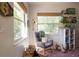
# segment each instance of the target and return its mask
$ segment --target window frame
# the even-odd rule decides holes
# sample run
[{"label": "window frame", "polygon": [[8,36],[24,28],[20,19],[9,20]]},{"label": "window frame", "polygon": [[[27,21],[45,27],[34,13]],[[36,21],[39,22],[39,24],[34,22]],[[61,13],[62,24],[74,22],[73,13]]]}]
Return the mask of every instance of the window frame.
[{"label": "window frame", "polygon": [[[14,20],[18,20],[16,21],[23,23],[24,29],[26,28],[25,16],[26,15],[21,7],[20,6],[21,9],[18,8],[20,7],[17,7],[14,3],[14,7],[19,10],[22,10],[23,12],[23,21],[19,18],[14,16]],[[17,39],[15,38],[13,39],[16,41],[20,40],[18,39],[22,39],[22,40],[26,38],[27,37],[23,38],[22,36],[18,38]],[[15,32],[14,35],[16,36]],[[21,11],[21,13],[22,13],[22,12]],[[15,31],[15,30],[14,29],[14,31]]]}]

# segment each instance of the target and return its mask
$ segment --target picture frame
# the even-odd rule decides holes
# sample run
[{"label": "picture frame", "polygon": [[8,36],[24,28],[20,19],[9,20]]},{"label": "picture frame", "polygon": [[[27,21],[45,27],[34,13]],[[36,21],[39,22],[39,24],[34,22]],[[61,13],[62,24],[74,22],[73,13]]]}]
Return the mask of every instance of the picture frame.
[{"label": "picture frame", "polygon": [[0,14],[3,16],[13,16],[13,9],[8,2],[0,2]]}]

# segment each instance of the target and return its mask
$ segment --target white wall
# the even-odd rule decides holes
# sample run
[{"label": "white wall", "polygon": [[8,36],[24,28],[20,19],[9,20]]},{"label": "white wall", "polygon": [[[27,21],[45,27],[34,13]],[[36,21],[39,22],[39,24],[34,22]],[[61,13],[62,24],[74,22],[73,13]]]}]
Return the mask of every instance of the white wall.
[{"label": "white wall", "polygon": [[13,40],[13,19],[12,18],[14,17],[1,17],[0,15],[0,28],[1,26],[0,35],[0,56],[13,56],[11,55],[13,50],[12,46]]},{"label": "white wall", "polygon": [[[15,46],[14,43],[15,43],[14,38],[14,17],[13,16],[7,17],[2,17],[0,14],[0,57],[21,57],[23,53],[24,49],[24,47],[20,44],[17,45],[19,46]],[[12,6],[14,5],[12,4],[11,4]],[[20,43],[22,43],[21,41]],[[27,4],[26,3],[26,5],[27,5]],[[28,8],[28,7],[27,6],[27,8]]]},{"label": "white wall", "polygon": [[[30,44],[34,44],[34,38],[35,40],[34,34],[36,33],[34,33],[36,29],[36,25],[32,22],[35,21],[37,21],[37,13],[42,12],[61,12],[61,11],[66,9],[67,8],[77,8],[75,9],[79,10],[79,3],[75,3],[69,2],[70,3],[66,2],[68,3],[63,2],[65,3],[59,2],[49,2],[51,3],[45,2],[36,2],[38,3],[33,2],[35,3],[31,2],[29,4],[29,11],[30,15],[29,13],[30,26]],[[59,39],[58,38],[58,40],[59,40]]]},{"label": "white wall", "polygon": [[13,23],[14,17],[4,17],[0,16],[0,28],[1,26],[0,33],[0,57],[18,57],[22,56],[22,53],[24,49],[24,47],[20,46],[15,47],[13,44],[14,44],[14,24]]}]

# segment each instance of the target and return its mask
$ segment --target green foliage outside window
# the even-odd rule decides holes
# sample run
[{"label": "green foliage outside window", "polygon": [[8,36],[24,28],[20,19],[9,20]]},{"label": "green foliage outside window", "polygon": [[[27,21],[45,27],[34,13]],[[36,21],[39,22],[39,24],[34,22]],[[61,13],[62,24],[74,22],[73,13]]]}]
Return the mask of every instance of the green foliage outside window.
[{"label": "green foliage outside window", "polygon": [[60,16],[39,16],[38,19],[38,31],[42,31],[40,30],[47,32],[57,32],[60,24],[60,22],[62,19],[62,17]]},{"label": "green foliage outside window", "polygon": [[24,14],[22,14],[15,6],[14,9],[14,38],[15,40],[21,38],[22,34],[22,27],[21,29],[22,25],[24,25],[24,19],[23,21]]}]

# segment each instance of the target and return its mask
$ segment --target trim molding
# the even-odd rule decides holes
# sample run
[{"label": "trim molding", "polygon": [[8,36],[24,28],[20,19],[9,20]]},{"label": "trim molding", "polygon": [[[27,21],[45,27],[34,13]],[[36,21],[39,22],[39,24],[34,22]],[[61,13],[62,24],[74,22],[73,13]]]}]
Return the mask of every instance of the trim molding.
[{"label": "trim molding", "polygon": [[63,14],[59,13],[49,13],[45,12],[47,13],[37,13],[37,16],[61,16]]},{"label": "trim molding", "polygon": [[17,2],[24,11],[25,12],[27,12],[27,8],[24,4],[23,2]]}]

